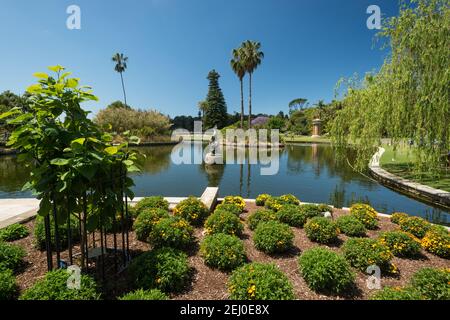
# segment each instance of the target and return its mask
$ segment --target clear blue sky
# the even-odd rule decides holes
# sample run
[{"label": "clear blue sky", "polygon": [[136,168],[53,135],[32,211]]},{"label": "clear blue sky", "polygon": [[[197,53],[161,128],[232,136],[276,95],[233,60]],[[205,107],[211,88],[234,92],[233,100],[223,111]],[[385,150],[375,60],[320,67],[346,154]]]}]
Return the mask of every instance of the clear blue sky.
[{"label": "clear blue sky", "polygon": [[[230,113],[240,109],[239,83],[229,66],[231,50],[247,39],[260,41],[265,55],[264,61],[254,75],[254,113],[276,113],[280,110],[287,111],[288,101],[302,96],[313,103],[322,98],[328,102],[333,98],[334,86],[340,77],[370,71],[380,67],[387,53],[372,44],[376,31],[366,29],[367,7],[372,4],[379,5],[384,17],[398,14],[397,0],[136,0],[123,1],[53,0],[34,1],[24,0],[1,0],[0,23],[0,36],[2,43],[0,65],[0,91],[9,90],[21,94],[34,80],[32,73],[46,70],[46,66],[60,64],[66,67],[85,84],[91,85],[101,101],[85,107],[94,113],[111,102],[122,98],[119,74],[114,72],[111,57],[115,52],[122,52],[129,57],[129,65],[125,75],[128,103],[134,107],[157,109],[172,116],[180,114],[197,115],[197,102],[205,98],[208,84],[206,77],[209,70],[216,69],[221,75],[220,82]],[[82,14],[82,30],[67,30],[66,25],[66,8],[72,4],[80,5]]]}]

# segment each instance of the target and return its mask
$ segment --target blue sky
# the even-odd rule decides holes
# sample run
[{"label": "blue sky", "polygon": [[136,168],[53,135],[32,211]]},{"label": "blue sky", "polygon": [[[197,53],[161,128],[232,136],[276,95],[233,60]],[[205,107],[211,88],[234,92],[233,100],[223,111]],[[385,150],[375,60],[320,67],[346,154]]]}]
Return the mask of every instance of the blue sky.
[{"label": "blue sky", "polygon": [[[115,52],[122,52],[129,57],[129,67],[124,75],[129,105],[145,109],[152,108],[172,116],[182,114],[197,115],[197,102],[205,98],[208,84],[206,77],[209,70],[216,69],[221,75],[220,82],[230,113],[240,109],[239,82],[229,66],[231,50],[247,39],[261,41],[265,59],[254,75],[254,90],[253,109],[255,113],[276,113],[281,110],[288,112],[288,101],[302,96],[312,103],[322,99],[328,102],[333,98],[335,84],[340,77],[363,73],[379,68],[387,54],[374,44],[375,30],[366,29],[367,7],[372,4],[379,5],[384,16],[392,16],[398,13],[397,0],[135,0],[124,1],[102,0],[44,0],[40,1],[18,0],[1,0],[0,35],[2,42],[0,65],[0,91],[9,90],[19,94],[35,81],[31,74],[38,71],[45,71],[48,65],[62,64],[80,78],[82,83],[93,86],[95,94],[100,98],[99,103],[91,103],[85,107],[94,113],[111,102],[122,98],[119,74],[114,72],[111,57]],[[67,30],[66,25],[66,9],[71,3],[81,7],[81,30]]]}]

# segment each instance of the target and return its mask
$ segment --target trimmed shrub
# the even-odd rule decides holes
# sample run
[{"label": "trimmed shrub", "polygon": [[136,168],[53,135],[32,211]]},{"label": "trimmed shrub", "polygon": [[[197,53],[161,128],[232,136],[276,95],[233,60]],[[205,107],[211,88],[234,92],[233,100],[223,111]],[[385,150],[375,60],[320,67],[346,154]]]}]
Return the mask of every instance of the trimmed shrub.
[{"label": "trimmed shrub", "polygon": [[314,290],[320,292],[324,292],[339,293],[350,287],[354,282],[355,276],[350,266],[344,257],[328,249],[322,248],[314,248],[305,251],[298,259],[299,270],[309,287]]},{"label": "trimmed shrub", "polygon": [[285,204],[290,204],[299,205],[300,203],[299,199],[298,198],[291,194],[286,194],[282,195],[278,198]]},{"label": "trimmed shrub", "polygon": [[275,221],[260,222],[257,227],[253,236],[254,245],[257,249],[270,254],[273,253],[279,253],[284,252],[290,249],[293,245],[294,235],[290,227],[286,224]]},{"label": "trimmed shrub", "polygon": [[322,212],[323,212],[320,206],[312,204],[303,204],[299,206],[300,209],[307,219],[316,217],[321,216],[322,216]]},{"label": "trimmed shrub", "polygon": [[265,209],[258,209],[250,215],[247,219],[247,223],[249,227],[251,230],[255,230],[260,222],[274,221],[278,220],[275,212],[271,210]]},{"label": "trimmed shrub", "polygon": [[299,205],[300,201],[294,196],[290,194],[286,194],[288,195],[283,195],[279,197],[268,197],[270,198],[266,199],[265,206],[268,209],[275,211],[275,212],[279,210],[284,205],[290,204],[295,205]]},{"label": "trimmed shrub", "polygon": [[[45,227],[44,218],[41,216],[37,216],[34,227],[35,245],[39,250],[45,250]],[[68,244],[68,232],[67,223],[58,225],[58,231],[60,242],[60,249],[63,250],[67,248]],[[80,240],[79,227],[79,219],[71,215],[70,220],[70,231],[73,244]],[[50,227],[51,237],[51,242],[52,250],[55,250],[56,246],[55,239],[55,231],[53,219],[50,215],[50,221],[51,229]]]},{"label": "trimmed shrub", "polygon": [[245,204],[246,206],[244,199],[240,196],[226,196],[223,201],[222,203],[227,204],[229,203],[237,205],[240,209],[242,213],[243,212],[245,208]]},{"label": "trimmed shrub", "polygon": [[366,229],[363,223],[355,217],[350,215],[343,215],[336,219],[336,224],[340,231],[341,232],[350,237],[362,237],[366,235]]},{"label": "trimmed shrub", "polygon": [[438,256],[446,259],[450,259],[450,236],[448,231],[444,228],[432,227],[425,235],[421,241],[421,245],[425,250]]},{"label": "trimmed shrub", "polygon": [[228,286],[230,294],[230,299],[237,300],[291,300],[295,298],[292,285],[286,275],[282,272],[273,264],[251,263],[252,264],[247,264],[235,270],[232,274],[228,282]]},{"label": "trimmed shrub", "polygon": [[229,212],[223,211],[218,211],[209,216],[205,223],[205,230],[207,234],[224,233],[224,234],[235,235],[240,236],[243,230],[243,225],[239,218],[234,214]]},{"label": "trimmed shrub", "polygon": [[100,300],[100,295],[97,291],[97,285],[93,278],[87,275],[81,275],[81,284],[80,289],[74,289],[68,288],[67,283],[68,279],[71,274],[65,269],[58,269],[47,273],[44,278],[36,282],[32,287],[27,290],[20,296],[20,300]]},{"label": "trimmed shrub", "polygon": [[377,228],[378,224],[377,212],[370,206],[366,204],[355,204],[351,206],[350,210],[350,214],[356,218],[363,223],[366,228],[370,230],[373,230]]},{"label": "trimmed shrub", "polygon": [[165,292],[178,291],[182,290],[188,283],[190,276],[190,269],[187,255],[182,251],[172,248],[165,247],[165,248],[156,249],[143,253],[132,261],[128,270],[130,278],[136,288],[149,289],[157,288]]},{"label": "trimmed shrub", "polygon": [[256,201],[256,205],[259,206],[264,206],[267,199],[271,197],[269,194],[261,194],[257,196]]},{"label": "trimmed shrub", "polygon": [[338,237],[339,230],[335,223],[329,219],[322,217],[316,217],[309,220],[305,225],[305,231],[308,238],[313,241],[324,244],[328,244],[336,241]]},{"label": "trimmed shrub", "polygon": [[[128,212],[128,217],[124,211],[123,215],[123,217],[120,211],[116,213],[115,220],[115,226],[114,223],[114,218],[112,217],[108,217],[104,224],[105,230],[108,233],[120,232],[122,231],[122,227],[126,230],[130,230],[133,224],[133,217],[134,217],[133,213]],[[122,221],[124,221],[123,226],[122,225]]]},{"label": "trimmed shrub", "polygon": [[184,219],[179,217],[175,217],[171,216],[171,217],[160,219],[153,227],[149,235],[148,241],[156,247],[170,247],[182,249],[187,247],[194,242],[193,227]]},{"label": "trimmed shrub", "polygon": [[411,233],[411,234],[420,239],[424,237],[427,232],[431,229],[431,224],[422,218],[418,217],[409,217],[404,219],[400,220],[400,227],[403,231]]},{"label": "trimmed shrub", "polygon": [[1,270],[0,268],[0,301],[3,300],[11,300],[16,296],[18,287],[12,270],[8,269]]},{"label": "trimmed shrub", "polygon": [[173,213],[176,216],[178,216],[186,220],[194,225],[200,225],[208,215],[208,211],[205,205],[198,199],[196,197],[190,196],[190,197],[182,201],[174,208]]},{"label": "trimmed shrub", "polygon": [[162,219],[167,218],[171,215],[164,209],[152,208],[145,208],[147,209],[142,209],[140,213],[136,219],[133,225],[133,229],[134,229],[136,233],[137,239],[143,241],[147,241],[151,231],[153,230],[154,225]]},{"label": "trimmed shrub", "polygon": [[413,289],[420,294],[423,298],[433,300],[450,300],[450,269],[423,268],[414,274],[410,282]]},{"label": "trimmed shrub", "polygon": [[24,249],[20,246],[3,242],[0,242],[0,270],[9,269],[16,272],[23,263],[23,259],[26,254]]},{"label": "trimmed shrub", "polygon": [[204,260],[206,265],[223,270],[231,270],[243,264],[247,260],[243,243],[237,237],[221,233],[216,234],[205,237],[200,246],[200,253]]},{"label": "trimmed shrub", "polygon": [[318,209],[319,209],[321,213],[328,212],[332,213],[333,212],[333,208],[330,206],[326,204],[320,204],[318,205]]},{"label": "trimmed shrub", "polygon": [[393,256],[388,247],[376,240],[368,238],[351,238],[345,242],[342,248],[345,257],[353,267],[365,272],[368,266],[373,265],[377,265],[382,271],[395,272],[392,268],[392,266],[390,262]]},{"label": "trimmed shrub", "polygon": [[233,203],[222,203],[218,205],[217,205],[214,212],[224,211],[232,213],[238,216],[242,213],[241,207]]},{"label": "trimmed shrub", "polygon": [[138,290],[133,291],[126,294],[119,298],[119,300],[169,300],[168,296],[164,293],[157,289],[153,289],[149,290],[138,289]]},{"label": "trimmed shrub", "polygon": [[385,287],[381,290],[377,291],[373,294],[370,297],[371,300],[420,300],[421,296],[416,291],[411,288],[389,287]]},{"label": "trimmed shrub", "polygon": [[400,222],[404,219],[409,218],[409,215],[405,213],[401,212],[394,212],[396,213],[392,213],[390,217],[390,221],[395,224],[400,224]]},{"label": "trimmed shrub", "polygon": [[13,241],[21,239],[27,237],[29,234],[27,227],[21,224],[17,223],[10,225],[7,227],[0,230],[0,241]]},{"label": "trimmed shrub", "polygon": [[287,224],[293,227],[302,227],[306,223],[307,217],[301,209],[300,207],[301,206],[288,204],[283,206],[276,212],[276,216],[279,221]]},{"label": "trimmed shrub", "polygon": [[161,209],[167,211],[169,210],[169,205],[168,201],[163,198],[165,197],[159,196],[150,196],[152,197],[147,197],[141,200],[137,203],[136,204],[134,208],[136,216],[139,216],[142,211],[148,209]]},{"label": "trimmed shrub", "polygon": [[420,253],[421,247],[419,243],[413,236],[408,233],[400,231],[388,231],[381,234],[379,238],[380,242],[386,245],[391,251],[395,256],[404,257],[415,257]]}]

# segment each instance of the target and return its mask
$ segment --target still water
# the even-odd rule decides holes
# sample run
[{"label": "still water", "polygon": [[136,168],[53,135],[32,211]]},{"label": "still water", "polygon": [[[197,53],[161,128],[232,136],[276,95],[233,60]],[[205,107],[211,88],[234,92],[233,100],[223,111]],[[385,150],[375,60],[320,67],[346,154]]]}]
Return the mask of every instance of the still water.
[{"label": "still water", "polygon": [[[265,193],[276,195],[291,193],[297,196],[301,201],[332,204],[338,207],[349,206],[357,201],[371,204],[378,211],[388,213],[399,211],[424,217],[431,221],[448,224],[449,212],[445,211],[415,200],[386,188],[370,178],[354,171],[346,161],[337,164],[333,150],[329,145],[292,144],[279,151],[279,170],[277,174],[265,176],[260,174],[261,164],[229,164],[221,165],[187,164],[176,165],[171,161],[172,146],[141,147],[138,150],[147,156],[141,166],[142,172],[133,176],[136,185],[134,189],[136,196],[160,195],[173,196],[201,195],[206,186],[218,186],[220,195],[240,195],[246,198],[255,198],[258,194]],[[0,157],[0,198],[9,198],[32,197],[30,192],[20,191],[28,176],[28,170],[18,163],[14,156]],[[204,146],[200,143],[196,143],[191,148],[192,157],[201,156]],[[348,157],[351,164],[351,153]]]}]

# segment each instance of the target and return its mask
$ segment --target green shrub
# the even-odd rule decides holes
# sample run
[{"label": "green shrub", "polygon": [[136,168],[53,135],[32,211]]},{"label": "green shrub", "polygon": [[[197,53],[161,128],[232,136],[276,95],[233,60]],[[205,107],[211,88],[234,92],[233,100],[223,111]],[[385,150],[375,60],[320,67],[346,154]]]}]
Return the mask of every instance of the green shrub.
[{"label": "green shrub", "polygon": [[450,237],[449,233],[445,228],[441,228],[434,226],[424,235],[421,241],[421,245],[425,250],[438,256],[446,259],[450,259]]},{"label": "green shrub", "polygon": [[418,217],[407,217],[409,218],[402,219],[399,224],[401,229],[402,230],[410,233],[416,237],[421,239],[425,236],[426,232],[428,232],[431,228],[431,224],[422,218]]},{"label": "green shrub", "polygon": [[336,224],[340,231],[341,232],[350,237],[362,237],[366,235],[366,229],[363,223],[355,217],[350,215],[344,215],[336,219]]},{"label": "green shrub", "polygon": [[239,216],[242,212],[241,208],[237,204],[231,203],[222,203],[216,206],[214,213],[215,212],[224,211],[232,213],[236,215],[237,216]]},{"label": "green shrub", "polygon": [[126,294],[119,298],[119,300],[168,300],[168,296],[164,293],[157,289],[153,289],[149,290],[138,289],[138,290],[133,291]]},{"label": "green shrub", "polygon": [[16,272],[23,263],[23,259],[26,254],[24,249],[20,246],[3,242],[0,241],[0,270],[6,269],[10,269]]},{"label": "green shrub", "polygon": [[285,204],[290,204],[299,205],[300,203],[299,199],[298,198],[291,194],[286,194],[282,195],[278,198]]},{"label": "green shrub", "polygon": [[287,224],[293,227],[302,227],[306,223],[307,217],[301,209],[300,206],[296,205],[286,204],[288,205],[284,205],[276,212],[276,216],[279,221]]},{"label": "green shrub", "polygon": [[379,238],[380,242],[386,245],[391,251],[395,256],[404,257],[414,257],[420,254],[421,247],[419,243],[413,236],[408,233],[400,231],[388,231],[381,234]]},{"label": "green shrub", "polygon": [[420,294],[419,294],[414,290],[410,288],[402,288],[398,287],[394,288],[390,287],[385,287],[381,290],[377,291],[373,294],[370,297],[371,300],[420,300],[421,298]]},{"label": "green shrub", "polygon": [[264,206],[267,199],[271,197],[269,194],[261,194],[257,196],[256,201],[256,205],[259,206]]},{"label": "green shrub", "polygon": [[414,274],[410,282],[413,289],[420,294],[423,298],[433,300],[450,300],[450,269],[423,268]]},{"label": "green shrub", "polygon": [[108,217],[104,224],[103,224],[106,232],[108,233],[112,233],[116,232],[117,233],[122,231],[122,229],[129,230],[130,230],[133,224],[133,217],[132,213],[128,212],[128,216],[126,216],[125,210],[122,216],[122,212],[118,211],[116,214],[115,219],[115,223],[114,221],[114,217]]},{"label": "green shrub", "polygon": [[169,217],[169,212],[163,209],[153,208],[146,208],[148,209],[143,209],[136,219],[133,225],[133,229],[134,229],[136,233],[137,239],[143,241],[147,241],[148,237],[153,229],[154,225],[160,220]]},{"label": "green shrub", "polygon": [[165,197],[159,196],[150,196],[152,197],[147,197],[141,200],[137,203],[136,204],[134,208],[136,216],[139,216],[142,211],[146,209],[161,209],[167,211],[169,210],[169,205],[168,201],[163,198]]},{"label": "green shrub", "polygon": [[370,230],[373,230],[377,228],[378,224],[377,212],[370,206],[365,204],[355,204],[351,206],[350,210],[350,214],[356,218],[363,223],[366,228]]},{"label": "green shrub", "polygon": [[250,264],[246,264],[233,272],[228,282],[228,286],[230,294],[230,299],[237,300],[291,300],[295,298],[293,291],[292,285],[286,275],[282,272],[273,264],[252,263]]},{"label": "green shrub", "polygon": [[257,227],[253,236],[254,246],[259,250],[270,254],[273,253],[279,253],[284,252],[290,249],[293,245],[294,235],[290,227],[286,224],[275,221],[260,222]]},{"label": "green shrub", "polygon": [[67,282],[69,277],[71,274],[65,269],[58,269],[47,273],[44,278],[38,281],[30,288],[23,293],[20,297],[21,300],[96,300],[100,299],[100,295],[97,291],[97,287],[94,279],[87,275],[81,275],[81,280],[80,289],[76,289],[68,288]]},{"label": "green shrub", "polygon": [[400,222],[404,219],[409,218],[409,215],[405,213],[401,212],[394,212],[396,213],[392,213],[390,217],[390,221],[395,224],[400,224]]},{"label": "green shrub", "polygon": [[1,270],[0,268],[0,301],[3,300],[11,300],[16,296],[17,292],[17,285],[16,280],[13,274],[13,271],[9,269],[5,269]]},{"label": "green shrub", "polygon": [[246,206],[244,199],[240,196],[226,196],[223,201],[222,203],[225,204],[234,204],[238,206],[240,208],[241,212],[243,212],[245,208],[245,204]]},{"label": "green shrub", "polygon": [[299,270],[309,287],[314,290],[320,292],[340,293],[349,288],[354,282],[355,276],[350,266],[344,257],[328,249],[322,248],[314,248],[305,251],[298,259]]},{"label": "green shrub", "polygon": [[165,292],[178,291],[182,290],[188,283],[190,276],[190,269],[187,255],[182,251],[172,248],[165,247],[143,253],[132,261],[128,270],[130,278],[136,288],[149,289],[157,288]]},{"label": "green shrub", "polygon": [[218,233],[205,237],[201,244],[200,249],[201,255],[208,266],[222,270],[231,270],[243,264],[247,260],[243,243],[237,237],[222,233]]},{"label": "green shrub", "polygon": [[288,195],[283,195],[279,197],[270,197],[266,199],[265,206],[268,209],[275,211],[275,212],[279,210],[284,205],[290,204],[295,205],[299,205],[300,201],[294,196],[290,194],[286,194]]},{"label": "green shrub", "polygon": [[153,227],[149,235],[149,241],[156,247],[170,247],[182,249],[187,247],[194,243],[193,228],[186,220],[179,217],[172,217],[160,219]]},{"label": "green shrub", "polygon": [[0,230],[0,241],[13,241],[21,239],[26,237],[30,234],[26,226],[25,226],[21,224],[17,223],[15,224],[9,225],[9,226]]},{"label": "green shrub", "polygon": [[[45,227],[44,218],[40,216],[37,216],[34,227],[35,245],[39,250],[46,250],[45,239]],[[60,249],[63,250],[67,248],[68,244],[68,232],[67,223],[63,223],[58,225],[58,232],[60,243]],[[71,215],[70,222],[70,232],[73,244],[80,240],[79,225],[79,219]],[[55,250],[56,246],[55,239],[55,229],[52,216],[50,218],[50,222],[51,242],[52,250]]]},{"label": "green shrub", "polygon": [[300,204],[300,209],[307,219],[311,218],[318,217],[322,216],[322,212],[323,212],[320,206],[313,204],[302,204],[301,206]]},{"label": "green shrub", "polygon": [[339,232],[338,228],[334,222],[327,218],[321,217],[316,217],[309,220],[305,225],[305,231],[308,238],[313,241],[324,244],[328,244],[337,241]]},{"label": "green shrub", "polygon": [[235,235],[240,236],[243,230],[243,225],[239,218],[235,214],[228,212],[219,210],[219,211],[214,213],[210,216],[208,218],[205,223],[205,230],[207,234],[224,233],[224,234]]},{"label": "green shrub", "polygon": [[390,272],[395,272],[392,268],[392,266],[390,262],[393,256],[388,247],[376,240],[368,238],[351,238],[345,242],[342,248],[345,257],[353,267],[365,272],[368,266],[377,265],[382,270]]},{"label": "green shrub", "polygon": [[247,219],[247,223],[249,227],[251,230],[255,230],[260,222],[274,221],[278,220],[275,212],[271,210],[265,209],[258,209],[250,215]]},{"label": "green shrub", "polygon": [[192,196],[182,201],[174,208],[173,213],[176,216],[178,216],[186,220],[194,225],[199,225],[202,223],[209,213],[206,207],[200,200]]},{"label": "green shrub", "polygon": [[318,205],[318,209],[319,209],[321,213],[328,212],[332,213],[333,212],[333,208],[330,206],[326,204],[320,204]]}]

